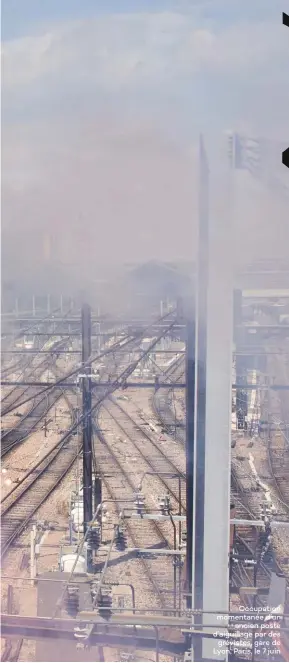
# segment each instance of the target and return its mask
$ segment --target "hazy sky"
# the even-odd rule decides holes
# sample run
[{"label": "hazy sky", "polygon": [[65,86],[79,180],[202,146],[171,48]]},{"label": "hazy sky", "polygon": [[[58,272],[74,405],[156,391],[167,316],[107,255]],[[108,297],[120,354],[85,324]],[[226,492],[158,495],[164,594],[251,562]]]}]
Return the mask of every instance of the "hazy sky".
[{"label": "hazy sky", "polygon": [[[171,259],[190,258],[196,213],[196,176],[195,149],[198,132],[204,132],[211,161],[212,178],[218,177],[218,151],[223,131],[229,128],[289,141],[289,31],[281,23],[281,11],[289,11],[289,0],[78,0],[2,0],[2,228],[20,238],[23,229],[35,232],[35,238],[47,229],[53,234],[64,262],[81,255],[82,263],[136,260],[155,257]],[[276,245],[276,217],[284,223],[289,204],[278,201],[278,195],[255,184],[250,174],[238,173],[239,200],[238,215],[266,252]],[[34,246],[33,240],[15,250],[15,259],[26,252]],[[281,252],[286,252],[284,240]]]}]

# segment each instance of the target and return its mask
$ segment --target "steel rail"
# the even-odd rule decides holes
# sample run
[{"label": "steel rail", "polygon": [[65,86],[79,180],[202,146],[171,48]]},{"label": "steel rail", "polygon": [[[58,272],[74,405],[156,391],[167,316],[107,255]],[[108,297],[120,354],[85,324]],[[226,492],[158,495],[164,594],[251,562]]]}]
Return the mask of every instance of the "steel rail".
[{"label": "steel rail", "polygon": [[[287,514],[289,514],[289,443],[285,434],[282,430],[281,433],[284,444],[284,454],[282,458],[282,463],[280,463],[280,457],[281,449],[280,449],[277,457],[276,450],[273,449],[274,435],[271,434],[271,430],[269,426],[269,434],[267,448],[267,459],[270,471],[279,502],[281,503]],[[286,401],[284,393],[280,392],[279,400],[281,411],[281,418],[285,423],[289,408],[287,398]]]},{"label": "steel rail", "polygon": [[[151,437],[146,430],[144,430],[122,406],[111,397],[109,399],[115,408],[117,408],[129,421],[140,434],[144,438],[150,443],[161,457],[162,462],[166,462],[169,467],[167,474],[171,473],[185,480],[185,473],[180,470]],[[125,425],[121,423],[117,416],[111,413],[109,408],[109,404],[103,404],[102,407],[111,417],[115,423],[130,440],[140,454],[143,459],[156,475],[161,471],[156,466],[149,456],[144,453],[141,447],[132,437],[130,433],[125,429]],[[178,496],[172,489],[164,478],[159,473],[158,478],[177,503],[179,502]],[[186,505],[182,501],[181,505],[184,510],[186,509]]]},{"label": "steel rail", "polygon": [[[56,395],[54,390],[46,395],[39,401],[37,401],[37,397],[35,397],[36,402],[32,406],[28,412],[24,415],[16,426],[2,433],[1,438],[1,458],[5,457],[13,448],[21,443],[31,435],[43,418],[49,411],[57,401],[61,394]],[[32,417],[36,416],[36,420],[32,421],[30,427],[24,430],[23,429],[23,424]]]},{"label": "steel rail", "polygon": [[[58,386],[62,386],[64,380],[68,379],[76,375],[80,372],[80,367],[70,372],[64,375],[64,376],[48,386],[46,386],[35,395],[35,396],[39,396],[54,388]],[[98,355],[93,358],[90,358],[86,363],[82,365],[82,368],[89,362],[93,363],[99,361],[103,357],[116,351],[122,341],[119,341],[110,348],[98,354]],[[22,401],[16,405],[11,406],[7,409],[5,413],[9,413],[18,407],[20,407],[30,401],[34,396],[32,396]],[[129,337],[125,344],[129,344],[134,340]],[[120,347],[124,347],[124,344]]]},{"label": "steel rail", "polygon": [[[2,416],[3,416],[11,411],[11,406],[9,406],[3,409],[3,404],[9,397],[13,396],[13,394],[17,388],[17,386],[14,390],[13,388],[8,394],[7,393],[1,401]],[[15,406],[13,409],[16,407],[20,407],[19,400],[23,395],[25,393],[28,391],[29,387],[26,389],[24,389],[17,399],[14,398],[13,401]],[[40,366],[45,363],[45,362],[47,358],[45,358],[40,362]],[[33,367],[29,374],[28,372],[28,377],[33,374],[34,370]],[[55,334],[50,334],[48,340],[57,334],[53,333]],[[24,370],[22,373],[23,377],[25,372],[27,367],[26,366]],[[33,361],[37,358],[37,354],[32,361],[31,363],[32,365]],[[46,342],[41,346],[40,350],[41,349],[42,350]],[[69,311],[68,311],[66,315],[68,315]],[[63,344],[63,341],[59,342]]]},{"label": "steel rail", "polygon": [[[127,379],[133,372],[143,358],[149,354],[162,337],[168,333],[174,327],[174,322],[172,322],[165,332],[160,334],[152,343],[147,350],[143,352],[141,356],[129,365],[129,367],[121,372],[117,379],[113,381],[109,387],[91,409],[92,414],[98,406],[106,397],[117,389],[125,385]],[[127,340],[121,341],[102,353],[99,354],[96,358],[90,359],[82,366],[82,368],[87,364],[97,361],[103,356],[115,353],[116,349],[120,344],[123,349],[124,345],[128,346],[131,342],[139,342],[140,339],[130,338]],[[54,388],[59,385],[61,386],[63,382],[63,379],[79,373],[79,369],[75,369],[61,379],[54,382],[52,386],[46,387],[40,391],[38,395],[44,393],[48,390]],[[66,433],[69,434],[78,427],[79,424],[83,422],[84,416],[82,415],[71,429]],[[139,336],[142,337],[143,333]],[[24,404],[25,401],[21,403]]]},{"label": "steel rail", "polygon": [[[68,462],[61,469],[59,461],[60,455],[64,450],[64,458],[68,456],[66,442],[70,439],[66,434],[29,472],[17,486],[7,495],[7,499],[22,486],[20,493],[15,495],[12,501],[1,510],[1,560],[5,556],[14,541],[23,531],[34,514],[40,507],[59,484],[75,461],[79,452],[79,446],[77,442],[75,443],[76,449],[72,450],[72,456],[68,458]],[[47,470],[51,470],[52,465],[55,464],[55,471],[60,473],[54,482],[51,485],[45,486],[46,476]],[[37,498],[36,484],[39,484],[44,476],[44,490]],[[31,503],[25,504],[25,498],[31,493],[33,496]],[[24,504],[21,508],[21,501],[24,497]],[[27,485],[23,485],[26,479],[29,480]],[[69,404],[71,411],[73,407]],[[12,516],[14,510],[16,515]],[[38,470],[37,474],[33,473]]]},{"label": "steel rail", "polygon": [[[93,428],[96,435],[101,443],[103,444],[113,460],[120,473],[126,478],[127,484],[130,487],[132,496],[136,495],[137,487],[133,482],[130,476],[122,466],[119,460],[110,447],[99,427],[99,425],[94,422]],[[166,602],[164,594],[151,571],[148,561],[142,558],[141,561],[150,582],[163,608],[166,608]],[[102,476],[102,480],[110,497],[115,501],[116,507],[118,503],[115,489],[113,489],[107,477]],[[169,547],[169,544],[162,531],[154,521],[152,521],[152,527],[156,532],[159,538]],[[131,524],[126,521],[126,528],[130,536],[134,546],[137,547],[137,540]],[[118,508],[118,513],[121,514],[121,504]],[[98,470],[100,474],[102,474],[100,466],[98,464]]]},{"label": "steel rail", "polygon": [[[104,404],[103,402],[97,405],[94,416],[93,428],[96,436],[100,443],[104,444],[107,451],[112,458],[120,473],[126,477],[127,484],[131,489],[134,496],[137,488],[134,484],[129,473],[124,470],[118,458],[109,445],[99,426],[99,416]],[[165,608],[166,604],[165,596],[154,576],[151,570],[149,562],[142,557],[140,560],[147,576],[162,607]],[[103,483],[109,496],[115,503],[118,509],[118,513],[120,514],[122,509],[122,505],[118,505],[117,496],[107,477],[104,477],[97,459],[95,444],[93,446],[93,458],[95,473],[101,474]],[[168,546],[169,544],[160,527],[154,521],[150,524],[156,532],[161,541],[162,541]],[[137,540],[133,529],[133,525],[126,521],[126,529],[129,534],[134,546],[137,547]],[[107,371],[107,370],[104,371],[104,375]]]}]

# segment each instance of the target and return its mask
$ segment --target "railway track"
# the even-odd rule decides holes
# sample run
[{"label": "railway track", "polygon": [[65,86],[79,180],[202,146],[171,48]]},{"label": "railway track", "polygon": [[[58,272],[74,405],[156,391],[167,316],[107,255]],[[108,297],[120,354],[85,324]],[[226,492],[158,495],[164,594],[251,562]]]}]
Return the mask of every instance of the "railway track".
[{"label": "railway track", "polygon": [[[62,394],[61,387],[46,391],[44,395],[36,392],[34,401],[29,411],[22,416],[18,424],[12,428],[2,433],[2,442],[1,457],[3,457],[20,442],[27,438],[28,435],[34,430],[37,425]],[[50,364],[51,358],[44,360],[45,368],[51,368]],[[59,379],[59,375],[54,375],[55,379]],[[53,373],[55,374],[56,368],[55,366]]]},{"label": "railway track", "polygon": [[36,512],[62,480],[75,461],[79,451],[79,443],[77,437],[72,434],[69,437],[65,436],[23,477],[19,483],[12,488],[2,500],[1,511],[1,560],[5,556],[16,539],[20,536],[31,519]]},{"label": "railway track", "polygon": [[[59,483],[73,464],[80,449],[74,437],[70,436],[56,445],[21,481],[3,500],[2,513],[1,556],[3,558],[15,541],[25,529],[29,521]],[[151,560],[136,560],[143,570],[141,575],[143,592],[143,573],[144,569],[148,579],[147,592],[150,588],[150,595],[151,601],[157,593],[158,600],[157,605],[164,607],[169,607],[173,605],[172,595],[173,591],[173,565],[162,558],[155,557]],[[161,526],[148,521],[149,537],[152,547],[169,547],[170,543]],[[134,547],[142,547],[144,543],[143,521],[141,521],[129,525],[127,529],[129,537]],[[115,500],[117,499],[117,492],[112,484],[114,480],[108,486],[105,478],[107,489]],[[130,488],[130,495],[135,495],[136,487],[130,479],[127,484]],[[167,581],[169,577],[167,571],[168,565],[171,572],[172,582]]]},{"label": "railway track", "polygon": [[[155,495],[161,485],[170,494],[176,507],[179,500],[178,487],[168,483],[167,477],[159,476],[160,472],[180,474],[180,468],[160,450],[157,444],[143,428],[144,422],[138,423],[119,404],[112,396],[100,406],[95,414],[94,430],[95,434],[94,453],[96,471],[101,474],[107,496],[113,501],[118,515],[125,505],[135,509],[134,504],[139,487],[140,480],[147,472],[156,473],[152,489],[152,476],[144,485],[144,490],[149,490],[150,495]],[[171,608],[176,605],[176,596],[181,594],[181,582],[180,573],[178,585],[176,579],[177,570],[173,563],[161,557],[154,556],[149,560],[145,558],[134,560],[138,565],[137,577],[139,577],[140,592],[139,601],[143,602],[145,597],[147,604],[151,607]],[[172,547],[173,533],[171,524],[140,519],[126,520],[125,531],[132,546],[138,548],[146,547],[148,540],[151,547]],[[112,434],[105,436],[101,428],[100,418],[103,413],[109,417],[114,427],[118,428],[123,437],[115,435],[111,440]],[[150,510],[156,511],[156,501],[146,500],[146,507],[150,506]],[[109,369],[109,365],[103,373],[103,378]],[[107,429],[107,423],[103,428]],[[158,486],[156,490],[156,481]]]},{"label": "railway track", "polygon": [[[37,388],[28,387],[14,386],[9,392],[5,394],[1,401],[1,416],[3,417],[10,412],[12,408],[16,409],[18,403],[22,396],[24,396],[28,391],[33,394],[37,392]],[[47,357],[45,357],[40,364],[36,364],[27,374],[27,367],[16,377],[19,382],[33,377],[34,379],[41,376],[45,369],[48,368]]]},{"label": "railway track", "polygon": [[[102,433],[99,424],[94,426],[97,439],[95,446],[95,452],[97,459],[97,467],[101,474],[109,498],[114,500],[115,506],[119,515],[125,505],[133,508],[138,488],[138,484],[132,473],[125,467],[124,461],[121,462]],[[143,558],[141,562],[149,582],[142,582],[142,591],[146,594],[149,606],[153,604],[157,607],[168,607],[167,593],[173,591],[172,583],[169,582],[167,567],[162,558],[155,557],[149,561]],[[149,539],[151,548],[170,548],[169,542],[161,527],[153,521],[136,520],[131,522],[126,520],[125,529],[132,546],[142,548]]]},{"label": "railway track", "polygon": [[276,443],[276,437],[275,440],[271,438],[268,442],[268,463],[275,490],[278,496],[279,501],[283,509],[288,516],[289,513],[289,451],[285,442],[281,442]]},{"label": "railway track", "polygon": [[[289,410],[289,400],[288,393],[282,391],[270,395],[267,403],[268,413],[268,420],[271,420],[269,426],[267,446],[267,460],[271,478],[271,483],[278,501],[279,520],[283,519],[288,521],[289,509],[289,439],[288,432]],[[288,559],[289,541],[288,533],[285,529],[282,534],[278,530],[274,534],[274,546],[278,556],[278,563],[287,581],[287,588],[285,600],[284,611],[288,614],[289,606],[289,563]],[[288,358],[286,364],[281,356],[278,361],[268,362],[268,367],[267,371],[276,376],[280,383],[288,381]],[[289,637],[287,632],[283,636],[283,642],[288,657],[289,647]],[[289,629],[289,621],[287,617],[285,621],[285,626]],[[275,430],[270,429],[273,422]],[[275,421],[280,423],[276,425]]]},{"label": "railway track", "polygon": [[35,430],[37,426],[57,401],[63,394],[62,390],[55,388],[55,389],[41,397],[40,400],[35,397],[35,402],[30,410],[22,417],[17,426],[2,433],[1,440],[1,458],[5,457],[10,451],[26,439]]},{"label": "railway track", "polygon": [[[270,549],[261,561],[262,547],[260,544],[259,531],[256,527],[246,524],[235,528],[235,536],[234,549],[235,555],[239,557],[238,565],[233,565],[233,571],[232,580],[234,585],[245,584],[248,586],[256,584],[261,587],[265,587],[269,588],[272,570],[275,570],[275,563]],[[231,473],[231,498],[235,505],[236,513],[236,518],[249,520],[262,516],[258,508],[260,499],[259,501],[258,493],[253,493],[251,487],[245,488],[233,463]],[[255,570],[256,576],[254,579],[254,567],[246,562],[245,559],[249,559],[258,561],[258,566]],[[254,599],[248,596],[245,602],[250,608],[254,603]],[[263,606],[265,603],[258,599],[257,605]]]},{"label": "railway track", "polygon": [[[279,425],[273,425],[278,430],[272,431],[269,424],[269,436],[267,448],[267,454],[269,469],[272,477],[274,488],[276,492],[282,508],[288,517],[289,511],[289,440],[288,436],[287,423],[289,419],[289,398],[286,392],[281,391],[278,393],[271,395],[268,405],[271,411],[269,415],[273,422],[279,420]],[[284,366],[281,357],[278,362],[274,361],[274,367],[280,381],[288,379],[288,368]]]},{"label": "railway track", "polygon": [[[118,475],[120,484],[116,489],[111,484],[107,485],[108,480],[105,476],[103,480],[107,488],[108,494],[113,495],[114,500],[123,500],[124,494],[123,488],[130,486],[129,498],[130,502],[136,498],[136,493],[139,487],[139,481],[143,479],[143,489],[145,493],[145,505],[154,513],[159,506],[153,498],[165,493],[170,496],[173,513],[179,513],[179,506],[184,514],[185,504],[179,491],[179,478],[184,481],[184,462],[181,464],[179,451],[173,443],[172,453],[168,454],[165,441],[163,452],[159,439],[159,433],[155,431],[154,435],[145,428],[149,422],[144,420],[140,407],[136,408],[139,422],[123,407],[119,404],[116,398],[110,397],[100,409],[112,419],[114,427],[119,429],[121,436],[114,435],[113,442],[107,438],[105,455],[109,447],[110,458],[114,456],[111,468],[106,454],[103,467],[108,468],[108,474],[115,474],[114,463],[118,465]],[[182,609],[182,564],[179,557],[174,565],[166,559],[156,557],[149,560],[145,559],[140,560],[150,584],[143,584],[143,572],[140,579],[141,593],[148,597],[148,602],[151,607],[159,605],[164,608]],[[151,547],[172,546],[173,542],[173,529],[171,523],[133,520],[129,522],[128,535],[134,547],[145,547],[150,540]],[[96,447],[96,454],[98,467],[103,456]],[[104,437],[98,430],[98,436],[104,444]],[[124,502],[120,501],[119,509]],[[124,485],[122,477],[126,477]],[[181,534],[179,527],[179,540]],[[108,428],[106,423],[103,428]]]},{"label": "railway track", "polygon": [[[5,456],[17,445],[24,441],[36,428],[40,422],[63,394],[61,387],[59,387],[46,392],[46,393],[37,397],[37,393],[29,411],[22,416],[17,425],[12,428],[2,432],[1,437],[1,459]],[[60,375],[55,362],[52,372],[55,379],[59,379]],[[51,365],[48,366],[51,370]]]},{"label": "railway track", "polygon": [[[248,525],[235,527],[234,553],[238,558],[238,564],[232,564],[230,579],[231,585],[236,586],[242,585],[251,586],[255,585],[269,589],[272,571],[277,568],[271,546],[263,556],[263,545],[256,527]],[[236,461],[232,463],[231,478],[231,498],[235,505],[237,518],[249,520],[261,516],[260,497],[253,480],[244,468],[241,462]],[[184,448],[185,442],[185,426],[175,426],[176,412],[172,411],[169,394],[160,389],[154,396],[152,400],[153,411],[162,423],[164,429]],[[175,363],[167,374],[176,381],[183,378],[184,368],[184,363],[180,361]],[[249,607],[264,606],[265,602],[261,599],[248,596],[242,602]],[[246,561],[255,559],[258,563],[256,567]]]},{"label": "railway track", "polygon": [[[173,474],[179,476],[184,482],[185,476],[184,458],[180,458],[179,450],[174,446],[170,454],[162,449],[160,445],[160,440],[153,439],[153,434],[147,431],[148,422],[142,419],[141,424],[136,421],[126,409],[120,405],[114,397],[110,397],[103,407],[113,420],[115,425],[119,428],[124,437],[129,440],[133,448],[145,462],[147,466],[147,470],[152,472],[159,477],[160,482],[177,503],[178,501],[178,484],[177,479],[173,479],[168,483],[169,479],[164,478],[163,474]],[[155,437],[160,438],[159,434],[155,432]],[[185,509],[185,503],[181,504]]]},{"label": "railway track", "polygon": [[[236,508],[236,517],[250,519],[261,517],[260,503],[259,494],[253,491],[255,487],[249,476],[243,471],[242,464],[236,460],[236,466],[232,465],[231,482],[231,496]],[[175,425],[175,412],[172,411],[168,395],[165,391],[160,389],[153,397],[153,410],[169,434],[174,434],[176,441],[185,446],[185,423],[181,426],[181,421],[177,419],[177,428]],[[244,526],[236,529],[237,535],[243,547],[247,545],[247,552],[253,553],[256,546],[257,530],[253,527]],[[184,373],[184,359],[180,358],[169,370],[167,374],[176,381],[183,379]],[[245,489],[238,477],[239,472],[244,475]]]},{"label": "railway track", "polygon": [[[39,369],[45,367],[47,361],[47,357],[42,358],[40,352],[43,349],[47,342],[57,335],[57,330],[59,326],[58,324],[53,332],[48,332],[45,342],[41,344],[40,349],[38,347],[39,353],[34,356],[30,362],[30,359],[28,361],[19,377],[19,381],[32,377],[35,379],[39,374]],[[33,388],[29,387],[22,388],[16,386],[1,399],[1,416],[3,416],[9,412],[13,406],[19,402],[23,395]],[[56,342],[51,350],[56,350],[61,347],[68,343],[69,338],[64,341]],[[71,312],[67,311],[64,318]],[[22,336],[22,331],[17,337],[18,338]],[[39,360],[35,367],[35,361]],[[45,318],[41,321],[45,323]],[[24,330],[23,333],[24,335],[27,330]],[[29,366],[31,366],[31,370],[29,372]],[[30,326],[28,329],[34,328]]]},{"label": "railway track", "polygon": [[[28,355],[30,354],[28,352],[25,358],[25,355],[21,357],[16,360],[12,357],[9,364],[5,366],[1,367],[1,372],[2,378],[6,377],[7,376],[13,372],[17,372],[21,370],[23,371],[29,367],[29,364],[31,364],[33,360],[33,357]],[[34,354],[34,360],[37,355],[38,354]],[[13,353],[13,348],[12,346],[11,350]],[[2,361],[3,359],[3,354],[2,356]],[[5,351],[8,352],[8,350]]]},{"label": "railway track", "polygon": [[[1,366],[1,374],[2,378],[3,378],[9,375],[13,372],[13,373],[17,372],[22,369],[27,367],[28,363],[29,363],[30,359],[27,360],[27,364],[26,365],[24,361],[23,363],[23,359],[19,359],[15,362],[13,364],[13,359],[10,361],[12,361],[11,365],[9,364],[2,368]],[[23,365],[24,362],[24,367]]]},{"label": "railway track", "polygon": [[[151,400],[151,407],[156,416],[162,424],[164,430],[171,436],[183,444],[185,444],[185,422],[178,419],[174,405],[174,390],[172,386],[172,389],[158,389],[152,397]],[[166,377],[174,382],[178,382],[184,377],[185,367],[184,357],[180,356],[165,372]]]},{"label": "railway track", "polygon": [[[24,387],[19,386],[15,386],[11,391],[4,396],[1,402],[1,415],[2,417],[9,413],[12,408],[16,410],[17,404],[24,395],[28,393],[37,396],[37,392],[40,388],[28,386]],[[26,368],[18,378],[19,382],[32,378],[35,380],[40,379],[42,374],[51,367],[51,363],[54,363],[55,359],[51,354],[49,357],[45,357],[40,359],[39,363],[30,368],[29,372],[27,374]]]}]

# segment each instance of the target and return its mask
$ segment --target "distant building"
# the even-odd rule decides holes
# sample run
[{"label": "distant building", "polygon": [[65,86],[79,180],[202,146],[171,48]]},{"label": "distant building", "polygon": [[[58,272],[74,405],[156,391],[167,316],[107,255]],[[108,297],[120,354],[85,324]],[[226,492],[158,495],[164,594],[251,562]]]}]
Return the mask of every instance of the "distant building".
[{"label": "distant building", "polygon": [[160,299],[175,299],[179,296],[185,295],[190,285],[190,280],[187,274],[181,271],[179,267],[171,264],[152,260],[146,263],[132,267],[127,273],[125,278],[127,285],[132,293],[145,297]]}]

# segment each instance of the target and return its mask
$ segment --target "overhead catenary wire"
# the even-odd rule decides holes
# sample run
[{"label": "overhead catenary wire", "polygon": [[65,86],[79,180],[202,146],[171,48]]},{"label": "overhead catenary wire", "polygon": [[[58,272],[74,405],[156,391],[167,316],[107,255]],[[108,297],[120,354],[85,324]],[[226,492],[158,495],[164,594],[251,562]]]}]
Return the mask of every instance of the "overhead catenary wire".
[{"label": "overhead catenary wire", "polygon": [[[37,393],[20,402],[16,405],[12,404],[4,413],[7,414],[19,407],[25,404],[37,396],[39,396],[63,383],[67,379],[79,373],[79,367],[78,367],[55,382],[50,385],[45,387]],[[104,356],[113,353],[119,346],[119,342],[114,344],[114,345],[93,357],[90,356],[87,361],[83,363],[81,367],[82,369],[88,365],[97,361]],[[137,339],[133,339],[130,335],[125,342],[124,339],[121,346],[123,348],[134,341],[137,341],[144,336],[150,328],[157,323],[153,322],[145,328]],[[161,338],[167,334],[175,323],[175,320],[167,329],[162,332],[152,346],[153,348],[158,343]],[[137,364],[151,351],[151,347],[140,356],[136,363]],[[156,321],[158,322],[168,317],[173,311],[166,314]]]},{"label": "overhead catenary wire", "polygon": [[[23,404],[25,404],[31,400],[33,400],[34,396],[28,397],[30,398],[19,403],[19,399],[27,390],[26,388],[19,397],[18,399],[14,400],[12,404],[4,409],[3,408],[3,404],[7,398],[13,394],[14,388],[2,399],[1,404],[2,416],[9,413]],[[50,338],[55,335],[55,332],[50,333],[46,335]],[[71,313],[69,309],[64,315],[64,320],[69,313]],[[22,373],[23,377],[27,367],[24,367]],[[45,364],[47,358],[44,358],[41,363]],[[43,350],[45,343],[41,346],[40,350]],[[59,323],[56,328],[57,330],[61,324]],[[39,392],[36,396],[41,395],[41,392]],[[21,386],[21,382],[19,380],[19,386]],[[42,320],[45,321],[46,317]],[[15,386],[16,389],[18,383]]]},{"label": "overhead catenary wire", "polygon": [[[36,397],[40,396],[46,392],[53,389],[58,386],[61,386],[64,381],[65,380],[79,373],[80,368],[78,367],[71,372],[66,374],[48,386],[46,386],[40,391],[17,404],[12,404],[6,411],[5,409],[5,414],[7,414],[30,401]],[[93,358],[89,358],[83,365],[82,363],[82,368],[86,366],[90,362],[92,363],[109,354],[114,350],[115,350],[119,343],[115,344],[115,345],[99,354]],[[132,341],[129,338],[126,343],[123,343],[122,347]],[[20,381],[18,385],[21,385]]]},{"label": "overhead catenary wire", "polygon": [[[106,397],[118,388],[122,386],[126,379],[135,369],[143,357],[148,354],[164,335],[164,331],[162,334],[154,340],[147,350],[142,353],[141,357],[134,362],[117,377],[111,385],[96,402],[92,407],[89,413],[90,414],[96,410]],[[68,437],[70,437],[73,432],[78,429],[79,425],[83,423],[84,419],[82,414],[75,422],[66,432],[56,446],[62,445]],[[169,332],[172,327],[174,326],[174,322],[172,322],[165,332],[165,334]],[[61,385],[62,380],[58,380],[53,386]],[[43,391],[47,391],[46,387]]]}]

